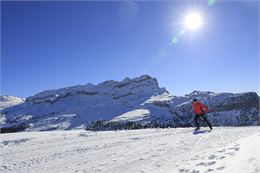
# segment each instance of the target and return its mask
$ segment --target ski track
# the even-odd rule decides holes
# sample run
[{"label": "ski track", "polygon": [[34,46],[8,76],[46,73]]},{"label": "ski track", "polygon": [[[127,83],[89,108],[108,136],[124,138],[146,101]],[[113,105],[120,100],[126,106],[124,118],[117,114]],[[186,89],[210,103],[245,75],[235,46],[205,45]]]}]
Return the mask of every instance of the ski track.
[{"label": "ski track", "polygon": [[31,132],[16,133],[8,134],[0,134],[0,173],[36,173],[79,172],[83,173],[102,172],[114,173],[129,172],[154,172],[187,173],[209,173],[213,172],[226,173],[256,173],[260,172],[259,164],[260,160],[259,152],[260,136],[260,127],[219,127],[208,133],[203,133],[193,134],[192,128],[154,129],[132,130],[98,132],[80,131]]}]

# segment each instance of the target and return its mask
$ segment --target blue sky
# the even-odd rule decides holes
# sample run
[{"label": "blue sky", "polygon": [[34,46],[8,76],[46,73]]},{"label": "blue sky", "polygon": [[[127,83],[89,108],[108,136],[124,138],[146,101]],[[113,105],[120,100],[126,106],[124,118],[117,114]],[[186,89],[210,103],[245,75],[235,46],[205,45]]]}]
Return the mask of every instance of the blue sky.
[{"label": "blue sky", "polygon": [[[219,92],[239,92],[254,91],[260,93],[258,86],[260,77],[259,65],[259,1],[218,1],[213,5],[209,6],[207,1],[135,2],[130,1],[118,2],[65,2],[31,2],[1,2],[1,54],[1,95],[13,95],[26,97],[47,89],[53,89],[91,82],[96,84],[106,80],[121,80],[126,77],[134,78],[145,73],[157,78],[161,87],[166,87],[173,95],[183,95],[194,90],[203,90]],[[178,38],[177,44],[170,44],[173,37],[179,34],[184,28],[183,22],[185,15],[191,10],[201,11],[204,21],[202,27],[195,32],[187,31]]]}]

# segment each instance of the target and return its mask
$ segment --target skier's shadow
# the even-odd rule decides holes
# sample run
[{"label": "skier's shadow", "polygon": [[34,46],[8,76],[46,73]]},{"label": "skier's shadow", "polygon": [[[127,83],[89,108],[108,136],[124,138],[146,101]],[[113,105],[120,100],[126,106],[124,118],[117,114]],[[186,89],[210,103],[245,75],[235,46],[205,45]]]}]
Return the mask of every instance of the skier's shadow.
[{"label": "skier's shadow", "polygon": [[209,133],[211,131],[209,130],[194,130],[193,133],[195,135],[205,133]]}]

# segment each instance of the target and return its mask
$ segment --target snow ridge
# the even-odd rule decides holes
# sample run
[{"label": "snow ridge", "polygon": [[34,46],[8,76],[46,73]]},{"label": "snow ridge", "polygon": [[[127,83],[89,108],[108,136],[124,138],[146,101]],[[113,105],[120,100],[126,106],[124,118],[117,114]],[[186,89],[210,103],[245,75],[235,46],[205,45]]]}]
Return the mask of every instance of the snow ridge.
[{"label": "snow ridge", "polygon": [[25,100],[24,98],[21,98],[13,96],[0,96],[0,110],[4,109],[5,108],[13,106],[19,104],[23,103]]}]

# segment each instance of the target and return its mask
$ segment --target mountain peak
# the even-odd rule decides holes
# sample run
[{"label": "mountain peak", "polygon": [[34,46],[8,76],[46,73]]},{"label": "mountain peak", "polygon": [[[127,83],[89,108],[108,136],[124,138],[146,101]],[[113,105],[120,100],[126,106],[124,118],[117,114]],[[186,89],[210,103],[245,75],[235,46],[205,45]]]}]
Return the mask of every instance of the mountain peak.
[{"label": "mountain peak", "polygon": [[0,110],[16,105],[23,103],[25,100],[24,98],[20,98],[15,96],[3,95],[5,96],[0,96]]},{"label": "mountain peak", "polygon": [[11,101],[17,102],[21,102],[25,100],[24,98],[20,98],[15,96],[5,95],[1,96],[0,97],[0,101],[3,102],[13,102]]}]

